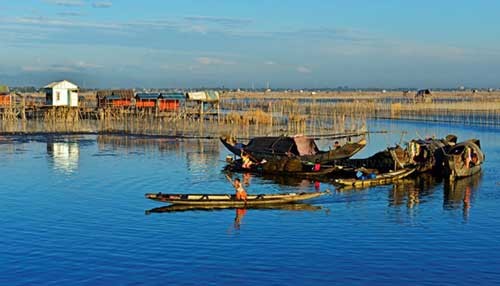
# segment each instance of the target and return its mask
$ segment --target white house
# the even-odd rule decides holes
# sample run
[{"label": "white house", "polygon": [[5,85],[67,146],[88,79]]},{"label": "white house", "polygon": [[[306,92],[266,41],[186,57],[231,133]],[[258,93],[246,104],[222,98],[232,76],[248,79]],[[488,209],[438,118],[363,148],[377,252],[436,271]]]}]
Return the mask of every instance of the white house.
[{"label": "white house", "polygon": [[53,106],[65,106],[78,107],[78,86],[66,80],[58,82],[53,82],[44,87],[46,95],[46,104]]}]

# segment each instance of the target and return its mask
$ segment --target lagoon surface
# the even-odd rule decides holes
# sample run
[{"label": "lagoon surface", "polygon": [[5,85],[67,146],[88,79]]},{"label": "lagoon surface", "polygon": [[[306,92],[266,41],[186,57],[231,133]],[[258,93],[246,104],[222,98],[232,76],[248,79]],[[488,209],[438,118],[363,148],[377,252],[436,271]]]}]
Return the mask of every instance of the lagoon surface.
[{"label": "lagoon surface", "polygon": [[[355,157],[365,157],[396,143],[416,137],[458,135],[459,141],[479,137],[486,156],[482,174],[450,185],[441,179],[425,176],[405,180],[400,184],[374,187],[362,190],[337,192],[333,185],[322,183],[320,189],[331,189],[333,194],[310,201],[303,209],[277,209],[162,212],[162,204],[143,198],[146,192],[205,193],[233,193],[221,170],[228,152],[217,140],[188,140],[156,139],[110,136],[44,136],[0,137],[0,206],[3,211],[0,221],[0,285],[325,285],[432,284],[443,285],[500,284],[500,173],[500,132],[499,128],[392,121],[370,121],[368,127],[372,131],[388,130],[386,134],[373,134],[368,138],[369,146]],[[286,178],[263,178],[255,177],[248,178],[248,193],[314,191],[314,183]],[[322,139],[319,144],[323,149],[333,144]]]}]

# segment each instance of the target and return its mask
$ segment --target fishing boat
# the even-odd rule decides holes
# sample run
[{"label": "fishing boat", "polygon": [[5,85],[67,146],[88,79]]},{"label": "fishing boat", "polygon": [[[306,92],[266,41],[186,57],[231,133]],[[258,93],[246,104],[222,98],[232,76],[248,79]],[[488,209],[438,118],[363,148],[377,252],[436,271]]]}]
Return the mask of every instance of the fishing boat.
[{"label": "fishing boat", "polygon": [[236,200],[235,195],[233,194],[174,194],[152,193],[145,194],[146,198],[157,201],[177,205],[208,206],[223,206],[240,207],[260,205],[269,205],[293,203],[315,198],[316,198],[326,193],[327,192],[321,192],[307,193],[303,192],[301,193],[292,193],[270,194],[248,195],[246,202],[242,200]]},{"label": "fishing boat", "polygon": [[381,185],[391,183],[396,180],[398,180],[408,176],[414,172],[415,172],[415,168],[406,168],[398,170],[375,175],[373,176],[369,176],[361,178],[354,178],[336,179],[335,182],[336,183],[343,186],[347,186],[351,187],[358,188],[377,185]]},{"label": "fishing boat", "polygon": [[235,155],[240,156],[242,150],[249,154],[254,161],[258,162],[264,159],[269,160],[284,158],[296,157],[305,162],[318,162],[322,164],[329,164],[336,160],[345,159],[351,157],[365,147],[368,142],[363,138],[356,142],[349,142],[336,148],[326,151],[319,150],[314,139],[304,136],[298,135],[290,137],[289,136],[267,137],[256,137],[250,140],[249,144],[244,144],[237,142],[234,138],[227,136],[220,137],[220,140],[225,147]]},{"label": "fishing boat", "polygon": [[406,148],[397,145],[376,153],[368,158],[356,159],[348,159],[337,162],[337,164],[356,168],[363,167],[377,169],[382,172],[387,172],[399,168],[416,168],[415,172],[420,173],[431,172],[437,174],[441,174],[443,170],[442,166],[445,160],[445,154],[456,142],[456,135],[449,135],[444,138],[440,139],[429,138],[425,139],[413,139],[408,142]]},{"label": "fishing boat", "polygon": [[482,151],[480,147],[480,141],[477,139],[472,139],[457,144],[448,151],[446,155],[447,162],[445,163],[445,167],[447,172],[452,180],[455,179],[471,176],[481,171],[481,166],[485,159],[484,153]]},{"label": "fishing boat", "polygon": [[[180,212],[189,211],[212,211],[232,209],[236,209],[239,207],[224,205],[217,206],[205,205],[187,205],[173,204],[171,205],[155,208],[145,211],[145,214],[158,213]],[[290,203],[288,204],[259,205],[247,205],[244,209],[261,210],[272,210],[295,211],[317,211],[322,209],[321,206],[317,206],[308,204],[300,203]]]},{"label": "fishing boat", "polygon": [[317,171],[313,171],[313,165],[304,163],[299,161],[295,162],[295,166],[291,166],[290,160],[286,159],[274,160],[269,162],[253,164],[248,168],[243,168],[242,160],[240,159],[230,161],[228,165],[225,166],[224,170],[231,172],[240,172],[247,173],[266,174],[273,175],[292,176],[306,178],[312,178],[325,177],[337,171],[343,167],[340,166],[324,165]]}]

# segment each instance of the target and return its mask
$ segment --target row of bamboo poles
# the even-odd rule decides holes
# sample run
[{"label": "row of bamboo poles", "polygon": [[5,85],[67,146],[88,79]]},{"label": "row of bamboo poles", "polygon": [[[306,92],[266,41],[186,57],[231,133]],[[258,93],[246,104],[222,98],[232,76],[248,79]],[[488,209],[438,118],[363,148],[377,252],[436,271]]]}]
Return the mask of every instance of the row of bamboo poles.
[{"label": "row of bamboo poles", "polygon": [[114,109],[97,110],[81,108],[50,108],[41,112],[10,107],[4,108],[1,113],[0,131],[6,133],[21,132],[25,133],[42,132],[75,132],[115,133],[189,137],[216,137],[225,134],[241,137],[250,137],[262,135],[305,134],[321,137],[341,133],[366,132],[367,120],[374,118],[383,118],[440,121],[499,126],[500,122],[500,94],[493,95],[488,93],[483,95],[464,95],[458,98],[449,94],[418,100],[412,97],[396,96],[359,96],[344,94],[340,97],[335,95],[284,96],[225,94],[220,103],[220,113],[203,116],[190,116],[180,111],[159,113],[150,111],[131,112],[130,110]]}]

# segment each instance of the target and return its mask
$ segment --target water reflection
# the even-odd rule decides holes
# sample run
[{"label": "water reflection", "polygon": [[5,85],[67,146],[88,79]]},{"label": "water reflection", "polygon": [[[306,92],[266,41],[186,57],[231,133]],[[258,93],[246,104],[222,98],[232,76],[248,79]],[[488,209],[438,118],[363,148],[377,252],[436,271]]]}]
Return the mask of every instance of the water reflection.
[{"label": "water reflection", "polygon": [[[154,213],[171,213],[191,211],[208,211],[208,212],[225,210],[236,209],[242,209],[231,206],[202,206],[180,205],[174,205],[176,204],[166,206],[154,208],[149,210],[146,210],[145,213],[147,215]],[[249,205],[243,209],[250,210],[271,210],[294,211],[317,211],[322,209],[322,207],[314,205],[302,203],[288,203],[290,204],[270,205]]]},{"label": "water reflection", "polygon": [[446,181],[444,185],[444,195],[443,208],[449,210],[459,209],[462,208],[463,214],[464,219],[467,220],[469,216],[469,211],[471,207],[471,203],[474,195],[480,187],[481,182],[482,178],[482,173],[479,173],[472,176],[453,181]]},{"label": "water reflection", "polygon": [[388,198],[389,206],[398,206],[405,205],[409,210],[424,202],[431,195],[440,189],[441,184],[443,187],[443,209],[448,210],[453,210],[462,209],[464,219],[468,218],[471,205],[474,195],[480,187],[483,174],[479,173],[472,176],[453,181],[445,180],[442,178],[433,176],[429,174],[421,174],[415,177],[402,180],[394,184]]},{"label": "water reflection", "polygon": [[71,141],[53,141],[47,140],[47,153],[49,157],[49,162],[51,162],[55,170],[70,174],[74,172],[78,169],[79,155],[79,145],[78,141],[73,142]]},{"label": "water reflection", "polygon": [[127,153],[136,152],[140,150],[144,152],[151,151],[161,151],[159,152],[175,151],[180,152],[182,144],[179,140],[172,138],[157,138],[145,136],[135,136],[113,135],[97,135],[97,142],[99,150],[102,151],[112,150],[116,152],[125,152]]},{"label": "water reflection", "polygon": [[389,194],[389,206],[399,206],[405,204],[410,209],[421,203],[421,201],[425,200],[425,197],[430,195],[436,190],[438,185],[442,182],[441,178],[434,176],[428,173],[424,173],[417,176],[408,178],[397,181],[393,184],[392,190]]}]

